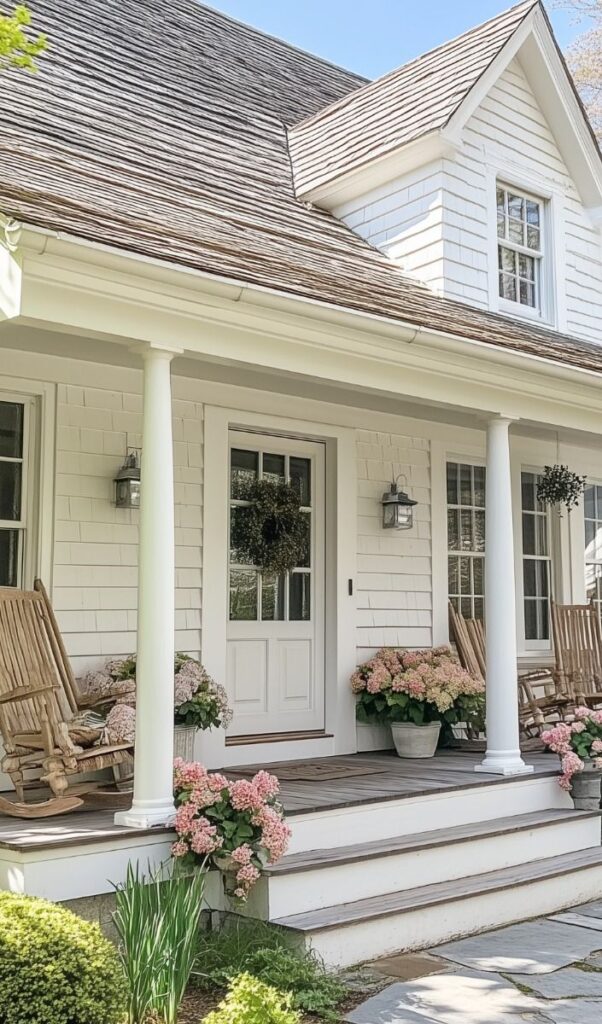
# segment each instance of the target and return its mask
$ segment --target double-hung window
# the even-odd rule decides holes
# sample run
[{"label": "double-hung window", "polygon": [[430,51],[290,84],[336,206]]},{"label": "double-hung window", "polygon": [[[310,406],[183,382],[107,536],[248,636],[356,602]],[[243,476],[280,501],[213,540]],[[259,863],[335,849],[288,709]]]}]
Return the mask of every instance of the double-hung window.
[{"label": "double-hung window", "polygon": [[587,599],[593,601],[600,617],[602,618],[602,486],[595,484],[588,484],[585,489],[584,496],[585,559],[585,576]]},{"label": "double-hung window", "polygon": [[28,484],[30,472],[31,401],[6,396],[0,398],[0,586],[23,586],[28,552]]},{"label": "double-hung window", "polygon": [[447,466],[448,575],[448,598],[460,613],[467,618],[484,618],[485,515],[485,470],[483,466],[448,461]]},{"label": "double-hung window", "polygon": [[496,191],[497,212],[498,268],[498,294],[503,303],[513,304],[517,311],[542,313],[543,269],[543,201],[498,183]]},{"label": "double-hung window", "polygon": [[544,648],[549,646],[550,634],[551,563],[551,526],[549,509],[537,499],[537,487],[542,475],[524,470],[521,474],[523,585],[525,639],[529,648]]}]

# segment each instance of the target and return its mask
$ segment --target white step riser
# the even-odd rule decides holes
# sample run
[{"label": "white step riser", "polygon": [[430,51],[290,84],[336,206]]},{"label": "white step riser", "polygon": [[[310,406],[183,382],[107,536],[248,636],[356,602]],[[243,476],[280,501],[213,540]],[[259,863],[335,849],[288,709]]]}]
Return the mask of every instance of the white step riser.
[{"label": "white step riser", "polygon": [[573,805],[569,794],[559,788],[556,777],[527,777],[519,781],[440,792],[426,796],[379,802],[288,817],[288,822],[292,829],[292,835],[289,852],[294,853],[354,844],[467,824],[548,809],[570,809]]},{"label": "white step riser", "polygon": [[561,910],[599,897],[602,890],[602,866],[598,865],[557,878],[534,881],[526,885],[443,904],[326,930],[306,937],[306,944],[311,945],[330,967],[349,966],[364,960],[397,952],[424,949],[449,940]]},{"label": "white step riser", "polygon": [[[497,836],[485,836],[447,846],[402,853],[285,875],[275,875],[261,882],[266,886],[270,920],[277,918],[371,897],[482,873],[600,845],[600,818],[564,821],[533,829]],[[265,895],[262,908],[266,912]]]}]

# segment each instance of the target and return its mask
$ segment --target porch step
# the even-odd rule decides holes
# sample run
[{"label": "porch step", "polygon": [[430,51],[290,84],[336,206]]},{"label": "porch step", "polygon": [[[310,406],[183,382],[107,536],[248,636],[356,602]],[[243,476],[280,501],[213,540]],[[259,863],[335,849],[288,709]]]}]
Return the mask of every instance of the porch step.
[{"label": "porch step", "polygon": [[[602,890],[602,848],[598,847],[563,854],[509,867],[373,897],[273,919],[273,923],[295,931],[331,965],[343,966],[395,952],[421,949],[458,937],[560,910],[599,897]],[[378,864],[364,870],[379,871]]]},{"label": "porch step", "polygon": [[395,893],[459,879],[469,874],[478,875],[549,857],[600,846],[600,812],[551,808],[500,818],[373,841],[288,855],[275,865],[267,868],[250,909],[257,915],[272,920],[344,904],[351,892],[356,900],[379,898],[388,893]]},{"label": "porch step", "polygon": [[292,829],[290,855],[356,844],[359,837],[369,837],[372,843],[439,829],[451,829],[460,826],[489,821],[493,828],[497,819],[551,809],[573,809],[571,797],[558,786],[558,770],[555,764],[549,772],[505,778],[493,776],[489,778],[475,775],[473,785],[435,787],[400,795],[396,793],[388,798],[359,797],[356,803],[287,813],[287,820]]}]

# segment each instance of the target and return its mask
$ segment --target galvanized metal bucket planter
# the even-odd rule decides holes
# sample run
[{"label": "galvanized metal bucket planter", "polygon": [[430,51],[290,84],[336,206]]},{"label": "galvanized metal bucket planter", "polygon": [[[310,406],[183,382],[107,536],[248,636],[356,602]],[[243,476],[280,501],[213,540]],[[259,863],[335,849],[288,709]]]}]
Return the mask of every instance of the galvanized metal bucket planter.
[{"label": "galvanized metal bucket planter", "polygon": [[196,727],[182,724],[176,724],[174,730],[174,758],[179,757],[186,761],[192,761],[194,758],[194,747],[196,731]]},{"label": "galvanized metal bucket planter", "polygon": [[584,769],[572,776],[572,782],[571,794],[576,809],[585,810],[598,810],[601,805],[601,795],[602,773],[599,769],[595,768],[593,760],[586,760]]},{"label": "galvanized metal bucket planter", "polygon": [[416,725],[412,723],[391,723],[392,736],[398,756],[404,758],[429,758],[434,756],[438,742],[441,726],[441,722],[433,722],[423,725]]}]

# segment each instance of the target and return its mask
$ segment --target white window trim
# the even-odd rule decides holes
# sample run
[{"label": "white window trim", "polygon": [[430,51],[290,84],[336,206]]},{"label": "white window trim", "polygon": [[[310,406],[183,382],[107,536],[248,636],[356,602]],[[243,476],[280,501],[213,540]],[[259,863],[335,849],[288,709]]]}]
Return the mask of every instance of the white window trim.
[{"label": "white window trim", "polygon": [[[562,331],[566,330],[565,268],[566,260],[564,240],[564,196],[547,182],[540,181],[526,171],[503,167],[499,165],[486,165],[486,203],[487,215],[489,310],[521,320],[526,320]],[[502,187],[513,189],[542,204],[542,239],[541,308],[534,309],[499,297],[497,215],[496,189],[498,184]]]},{"label": "white window trim", "polygon": [[24,483],[25,519],[26,538],[22,561],[20,585],[30,588],[37,575],[42,579],[51,594],[52,590],[54,523],[56,384],[2,376],[0,380],[0,400],[25,402],[28,412],[27,441],[24,436],[24,451],[27,443],[28,453],[27,478]]}]

